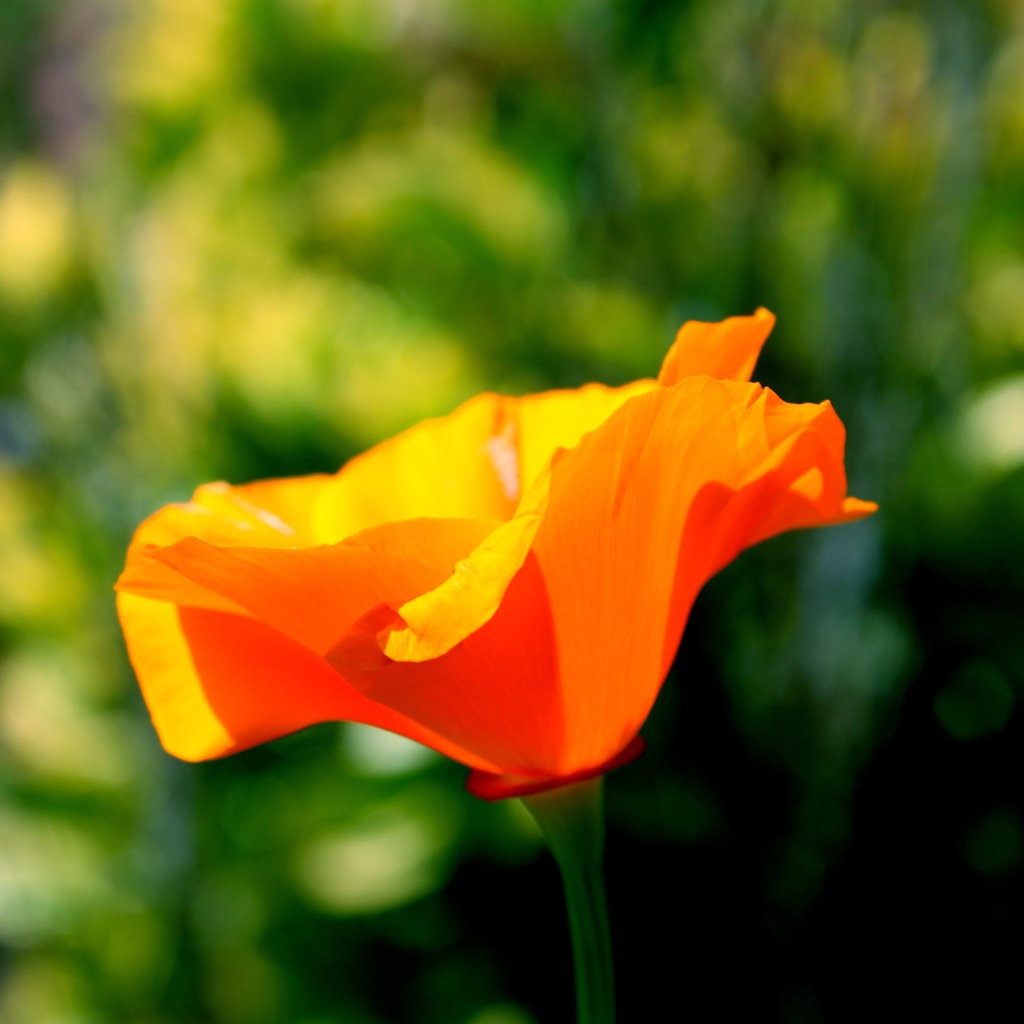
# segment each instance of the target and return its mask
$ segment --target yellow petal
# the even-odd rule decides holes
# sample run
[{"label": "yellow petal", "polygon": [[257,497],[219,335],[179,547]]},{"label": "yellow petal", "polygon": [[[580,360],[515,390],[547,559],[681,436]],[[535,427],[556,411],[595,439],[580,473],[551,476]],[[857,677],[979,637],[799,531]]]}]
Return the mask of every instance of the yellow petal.
[{"label": "yellow petal", "polygon": [[165,506],[141,524],[134,535],[130,550],[136,550],[152,544],[167,545],[188,536],[200,538],[214,544],[236,544],[272,547],[299,547],[319,542],[313,531],[311,512],[323,491],[333,478],[319,474],[305,477],[270,480],[239,486],[218,482],[199,486],[190,502]]},{"label": "yellow petal", "polygon": [[531,481],[512,519],[495,529],[470,556],[457,565],[452,576],[439,587],[403,605],[399,610],[401,621],[381,631],[380,646],[391,660],[420,661],[439,657],[488,621],[498,608],[509,582],[522,566],[547,504],[550,459],[556,448],[576,445],[586,433],[596,428],[626,402],[657,387],[654,381],[641,381],[618,389],[589,385],[574,391],[553,391],[508,401],[503,437],[516,446],[514,457],[521,480]]},{"label": "yellow petal", "polygon": [[628,400],[651,390],[658,385],[652,380],[641,380],[622,387],[612,388],[597,384],[589,384],[575,390],[558,390],[529,395],[516,400],[515,417],[515,435],[523,490],[542,474],[556,449],[575,447],[585,434],[595,429]]},{"label": "yellow petal", "polygon": [[507,400],[493,394],[481,394],[446,417],[424,421],[348,462],[333,479],[318,502],[315,513],[318,534],[324,541],[337,541],[382,523],[419,517],[508,519],[516,508],[515,479],[508,479],[499,459],[495,457],[490,439],[501,436],[507,421]]},{"label": "yellow petal", "polygon": [[149,517],[138,527],[129,548],[125,567],[115,589],[194,607],[245,613],[240,606],[225,597],[196,586],[175,570],[145,555],[149,549],[168,546],[188,537],[223,546],[256,546],[272,548],[290,548],[315,543],[310,514],[323,487],[331,478],[323,475],[269,481],[234,487],[221,482],[203,485],[197,489],[190,502],[168,505]]},{"label": "yellow petal", "polygon": [[315,519],[320,540],[335,541],[384,522],[418,517],[511,519],[525,491],[545,468],[555,448],[573,446],[626,401],[655,387],[655,381],[641,381],[617,389],[594,384],[575,390],[552,391],[518,398],[483,394],[464,404],[449,416],[425,421],[348,462],[318,497]]},{"label": "yellow petal", "polygon": [[548,479],[546,474],[529,489],[512,520],[497,527],[463,560],[456,564],[450,577],[438,586],[399,607],[400,621],[382,631],[379,638],[380,647],[387,657],[395,661],[418,662],[436,658],[447,652],[486,623],[496,612],[512,579],[523,565],[547,505]]}]

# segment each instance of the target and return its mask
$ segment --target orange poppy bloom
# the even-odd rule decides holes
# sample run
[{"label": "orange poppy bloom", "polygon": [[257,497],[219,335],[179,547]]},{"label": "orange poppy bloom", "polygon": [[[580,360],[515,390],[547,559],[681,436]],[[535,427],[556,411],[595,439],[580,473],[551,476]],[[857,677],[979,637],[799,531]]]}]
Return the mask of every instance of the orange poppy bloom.
[{"label": "orange poppy bloom", "polygon": [[748,380],[775,318],[764,309],[752,316],[683,326],[657,378],[614,388],[597,385],[514,398],[482,393],[444,418],[426,421],[350,461],[337,474],[198,488],[190,503],[165,507],[139,526],[117,585],[119,613],[131,660],[166,750],[189,761],[223,756],[324,720],[357,720],[413,738],[472,768],[470,790],[491,799],[543,790],[606,771],[640,750],[638,734],[673,660],[690,607],[703,583],[746,547],[786,530],[845,522],[874,512],[873,504],[846,497],[843,426],[829,403],[792,405]]}]

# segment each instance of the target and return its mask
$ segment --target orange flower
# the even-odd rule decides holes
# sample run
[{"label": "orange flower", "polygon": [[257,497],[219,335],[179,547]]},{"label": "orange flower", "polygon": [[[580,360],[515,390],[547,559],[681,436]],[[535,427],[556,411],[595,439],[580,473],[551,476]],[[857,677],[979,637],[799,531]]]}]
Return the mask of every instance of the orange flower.
[{"label": "orange flower", "polygon": [[702,584],[746,547],[786,530],[843,522],[867,516],[876,506],[845,496],[844,428],[829,404],[792,406],[748,379],[775,318],[764,309],[750,317],[684,325],[657,378],[615,388],[594,385],[515,398],[481,394],[444,418],[426,421],[349,462],[337,474],[198,488],[191,503],[165,507],[139,526],[117,585],[119,613],[131,658],[164,748],[187,761],[223,756],[324,720],[360,721],[413,738],[472,768],[470,790],[489,799],[538,791],[608,770],[640,750],[638,734],[671,664],[690,608]]}]

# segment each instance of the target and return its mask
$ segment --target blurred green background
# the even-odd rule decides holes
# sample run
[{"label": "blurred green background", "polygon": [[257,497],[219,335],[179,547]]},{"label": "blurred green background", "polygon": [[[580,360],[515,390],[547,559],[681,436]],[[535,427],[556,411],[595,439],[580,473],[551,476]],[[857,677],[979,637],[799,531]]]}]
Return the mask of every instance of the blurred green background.
[{"label": "blurred green background", "polygon": [[465,794],[461,768],[368,729],[326,725],[223,762],[186,766],[161,753],[124,655],[110,593],[134,525],[203,481],[331,471],[363,447],[486,388],[515,392],[652,375],[680,323],[770,308],[780,316],[756,377],[792,401],[832,399],[848,428],[851,492],[881,502],[881,514],[856,526],[781,538],[746,554],[705,589],[646,734],[648,755],[609,778],[609,882],[623,1019],[753,1020],[789,1024],[925,1017],[940,1006],[961,1020],[1017,1019],[1022,911],[1022,618],[1024,598],[1024,4],[1019,0],[688,0],[0,0],[0,1022],[18,1024],[551,1024],[571,1019],[571,972],[558,878],[518,804],[484,805]]}]

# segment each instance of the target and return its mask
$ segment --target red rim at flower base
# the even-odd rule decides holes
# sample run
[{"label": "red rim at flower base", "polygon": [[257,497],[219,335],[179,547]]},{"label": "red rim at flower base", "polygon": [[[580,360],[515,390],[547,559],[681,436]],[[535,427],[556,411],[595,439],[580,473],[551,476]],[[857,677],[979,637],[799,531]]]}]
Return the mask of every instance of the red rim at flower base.
[{"label": "red rim at flower base", "polygon": [[594,778],[631,762],[644,752],[646,745],[642,737],[636,736],[618,755],[594,768],[555,778],[533,779],[503,774],[499,775],[478,770],[472,771],[467,781],[467,789],[472,795],[488,801],[495,801],[515,797],[524,797]]}]

